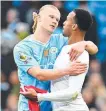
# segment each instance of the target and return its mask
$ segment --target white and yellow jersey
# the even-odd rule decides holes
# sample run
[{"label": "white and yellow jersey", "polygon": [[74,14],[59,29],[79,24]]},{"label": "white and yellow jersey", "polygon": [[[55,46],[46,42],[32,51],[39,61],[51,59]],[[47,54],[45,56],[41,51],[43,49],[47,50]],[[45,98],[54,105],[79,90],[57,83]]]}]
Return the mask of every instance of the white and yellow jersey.
[{"label": "white and yellow jersey", "polygon": [[[81,92],[82,87],[86,74],[88,70],[89,64],[89,55],[87,51],[84,51],[78,58],[77,60],[81,61],[82,63],[86,63],[87,65],[87,70],[86,72],[76,76],[71,76],[67,75],[60,78],[52,81],[51,84],[51,93],[43,94],[44,95],[40,94],[38,95],[38,99],[41,100],[45,100],[52,101],[53,105],[53,111],[88,111],[88,108],[82,97]],[[71,49],[72,45],[67,45],[63,47],[62,50],[56,60],[54,66],[55,69],[63,69],[69,67],[70,67],[72,62],[71,63],[69,55],[68,53]]]},{"label": "white and yellow jersey", "polygon": [[[74,111],[81,110],[79,111],[84,111],[82,110],[86,111],[86,109],[88,109],[85,102],[84,101],[80,92],[81,92],[82,87],[86,74],[88,70],[86,72],[80,75],[76,76],[65,76],[58,79],[57,80],[53,80],[51,86],[51,92],[64,91],[66,90],[68,92],[64,93],[64,97],[65,95],[67,99],[66,101],[54,102],[53,103],[53,109],[57,109],[57,110],[61,109],[61,111],[63,106],[63,110],[65,106],[68,110],[70,106],[70,110],[73,110],[74,108]],[[69,45],[65,46],[64,46],[60,54],[56,60],[55,63],[54,68],[61,69],[65,68],[70,67],[70,66],[72,62],[71,63],[69,55],[68,53],[70,50],[72,46],[71,44],[71,46]],[[77,60],[81,61],[82,63],[86,63],[87,65],[87,70],[89,66],[89,55],[87,51],[84,51]],[[71,94],[67,94],[71,92],[72,93],[77,92],[79,93],[77,99],[72,101],[71,99],[70,101],[70,97],[66,96]]]}]

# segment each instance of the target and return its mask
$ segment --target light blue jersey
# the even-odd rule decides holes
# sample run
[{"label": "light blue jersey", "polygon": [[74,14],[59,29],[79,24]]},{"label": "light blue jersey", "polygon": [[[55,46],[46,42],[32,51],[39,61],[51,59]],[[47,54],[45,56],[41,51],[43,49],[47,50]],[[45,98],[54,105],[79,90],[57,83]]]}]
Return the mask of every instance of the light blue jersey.
[{"label": "light blue jersey", "polygon": [[[40,66],[40,68],[45,69],[53,69],[53,66],[55,61],[63,46],[68,44],[67,43],[68,39],[67,38],[62,36],[63,35],[58,35],[52,34],[50,40],[45,44],[41,43],[40,41],[36,41],[32,39],[33,35],[31,35],[26,38],[17,44],[14,49],[14,55],[15,63],[17,64],[18,70],[18,75],[21,87],[22,86],[27,85],[31,85],[41,89],[48,90],[46,91],[50,92],[50,81],[40,81],[36,78],[27,73],[28,69],[34,66]],[[18,111],[29,111],[28,104],[28,100],[22,95],[21,94],[19,98]],[[51,107],[51,103],[46,101],[42,101],[44,102],[40,102],[40,107],[41,111],[45,111],[46,108],[46,111],[52,111]]]}]

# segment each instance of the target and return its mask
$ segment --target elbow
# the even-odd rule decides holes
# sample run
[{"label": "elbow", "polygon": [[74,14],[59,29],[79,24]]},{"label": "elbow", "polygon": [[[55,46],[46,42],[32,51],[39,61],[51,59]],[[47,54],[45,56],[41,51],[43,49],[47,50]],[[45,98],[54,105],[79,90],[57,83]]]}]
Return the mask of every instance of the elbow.
[{"label": "elbow", "polygon": [[93,55],[97,53],[98,51],[98,47],[91,41],[87,41],[88,43],[87,47],[86,47],[89,53],[89,54]]},{"label": "elbow", "polygon": [[47,80],[44,78],[46,77],[41,74],[41,69],[36,67],[33,67],[29,69],[28,72],[29,74],[41,81]]},{"label": "elbow", "polygon": [[45,77],[42,73],[42,70],[40,69],[36,71],[36,77],[39,81],[43,81],[47,79]]},{"label": "elbow", "polygon": [[80,91],[76,91],[72,93],[71,92],[69,98],[67,98],[68,100],[73,101],[77,99],[79,92]]},{"label": "elbow", "polygon": [[98,48],[95,44],[94,50],[89,54],[93,55],[97,53],[98,52]]},{"label": "elbow", "polygon": [[44,77],[40,75],[36,75],[36,78],[41,81],[45,81],[46,80],[45,77]]},{"label": "elbow", "polygon": [[46,79],[44,75],[42,75],[41,70],[38,70],[36,74],[36,78],[40,81],[45,81]]},{"label": "elbow", "polygon": [[98,47],[97,46],[95,48],[97,54],[98,50]]},{"label": "elbow", "polygon": [[98,51],[98,47],[96,45],[95,50],[95,55]]}]

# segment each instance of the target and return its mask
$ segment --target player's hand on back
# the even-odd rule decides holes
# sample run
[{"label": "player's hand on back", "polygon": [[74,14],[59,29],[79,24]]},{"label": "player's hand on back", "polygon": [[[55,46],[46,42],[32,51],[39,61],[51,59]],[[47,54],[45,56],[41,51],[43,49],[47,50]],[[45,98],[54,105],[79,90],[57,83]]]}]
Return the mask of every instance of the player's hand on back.
[{"label": "player's hand on back", "polygon": [[80,41],[82,42],[78,42],[74,44],[73,43],[71,50],[69,52],[70,60],[73,61],[77,59],[84,51],[86,46],[85,41]]},{"label": "player's hand on back", "polygon": [[87,68],[87,64],[82,63],[80,61],[76,61],[72,62],[72,63],[70,67],[68,67],[67,71],[70,71],[68,72],[69,74],[70,75],[74,76],[77,75],[81,74],[85,72],[86,72]]}]

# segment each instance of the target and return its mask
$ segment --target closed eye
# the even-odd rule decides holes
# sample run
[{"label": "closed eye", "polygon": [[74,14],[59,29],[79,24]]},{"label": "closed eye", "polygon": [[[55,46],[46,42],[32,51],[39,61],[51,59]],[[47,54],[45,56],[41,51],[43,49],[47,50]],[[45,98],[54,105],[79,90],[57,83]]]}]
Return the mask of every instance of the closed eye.
[{"label": "closed eye", "polygon": [[49,17],[53,19],[55,17],[53,15],[49,15]]},{"label": "closed eye", "polygon": [[54,19],[55,18],[58,23],[59,21],[59,19],[52,15],[49,15],[50,18]]}]

